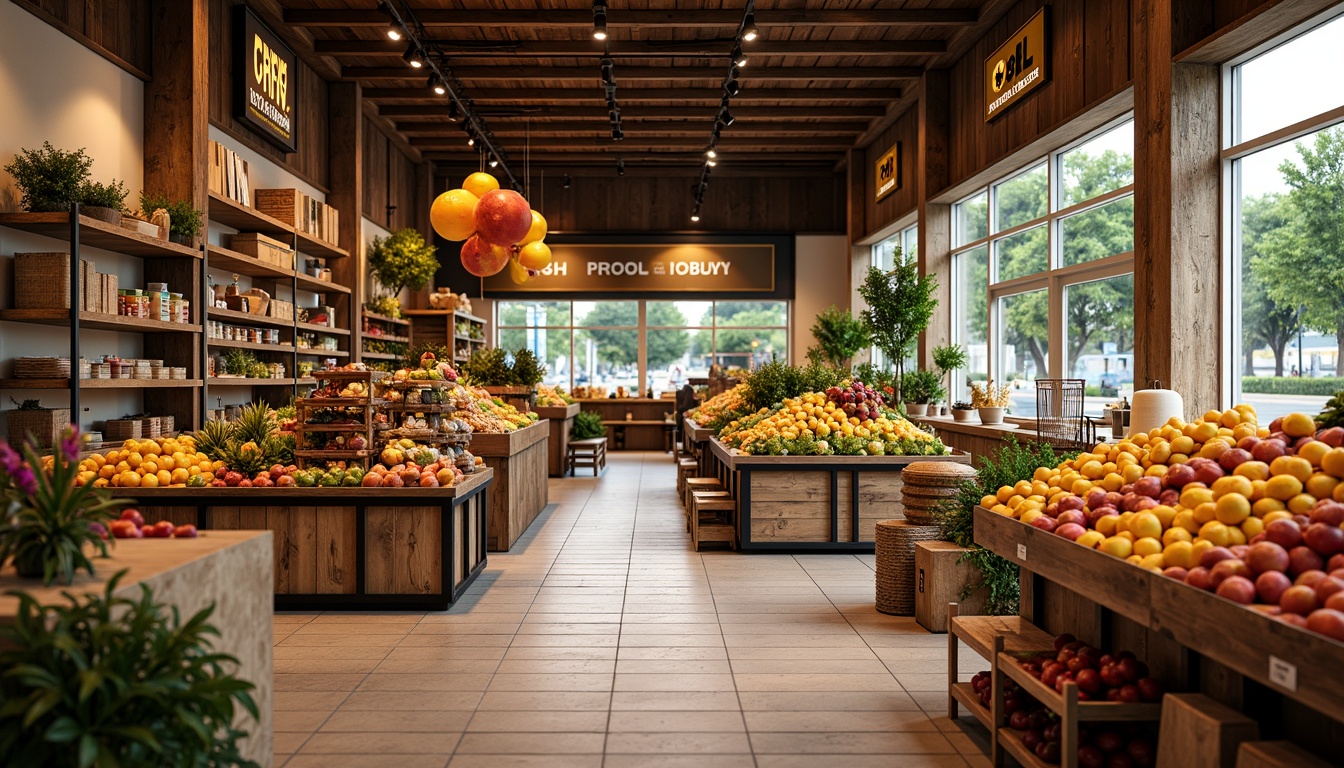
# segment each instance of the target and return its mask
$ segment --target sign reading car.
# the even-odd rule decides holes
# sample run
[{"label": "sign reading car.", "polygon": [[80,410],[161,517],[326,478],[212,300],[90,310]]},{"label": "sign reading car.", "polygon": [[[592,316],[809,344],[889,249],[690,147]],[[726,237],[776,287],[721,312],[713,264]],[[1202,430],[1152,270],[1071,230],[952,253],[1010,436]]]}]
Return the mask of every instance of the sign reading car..
[{"label": "sign reading car.", "polygon": [[900,188],[900,143],[898,142],[881,156],[875,165],[876,176],[875,201],[880,201],[888,195]]},{"label": "sign reading car.", "polygon": [[511,282],[507,270],[483,280],[485,293],[652,293],[737,293],[770,292],[775,290],[775,246],[770,244],[605,244],[551,243],[552,261],[538,276],[521,285]]},{"label": "sign reading car.", "polygon": [[236,39],[235,72],[235,110],[238,118],[268,141],[289,153],[297,150],[295,130],[297,59],[293,52],[245,6],[239,5],[235,9],[234,26]]},{"label": "sign reading car.", "polygon": [[985,64],[985,121],[989,122],[1020,101],[1029,93],[1049,80],[1048,6],[1042,8],[1006,42],[987,58]]}]

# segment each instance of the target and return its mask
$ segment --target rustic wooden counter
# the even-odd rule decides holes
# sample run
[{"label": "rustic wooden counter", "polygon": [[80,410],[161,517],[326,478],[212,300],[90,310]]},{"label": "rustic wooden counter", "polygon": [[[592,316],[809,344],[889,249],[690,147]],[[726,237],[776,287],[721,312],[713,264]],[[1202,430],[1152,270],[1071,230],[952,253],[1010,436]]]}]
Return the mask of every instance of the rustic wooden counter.
[{"label": "rustic wooden counter", "polygon": [[[607,424],[607,434],[610,449],[650,451],[666,450],[667,414],[676,411],[675,399],[669,398],[607,398],[603,399],[585,399],[577,400],[583,410],[598,413]],[[615,434],[618,429],[624,433],[624,444],[618,448]],[[622,422],[634,422],[627,425]]]},{"label": "rustic wooden counter", "polygon": [[275,607],[286,610],[445,610],[486,565],[487,490],[492,484],[493,472],[485,467],[451,488],[197,488],[117,489],[113,495],[135,498],[147,522],[166,519],[176,524],[196,524],[202,531],[269,530],[276,536],[273,562]]},{"label": "rustic wooden counter", "polygon": [[742,551],[872,553],[875,545],[875,525],[878,520],[902,519],[900,471],[913,462],[935,460],[969,463],[969,455],[960,451],[944,456],[770,456],[742,455],[716,438],[708,441],[710,472],[701,476],[718,476],[737,503],[737,545]]},{"label": "rustic wooden counter", "polygon": [[550,421],[549,440],[549,453],[548,472],[551,477],[564,477],[564,461],[574,419],[581,409],[577,402],[564,406],[537,406],[534,410],[540,418]]},{"label": "rustic wooden counter", "polygon": [[700,476],[709,476],[713,474],[712,469],[709,464],[710,453],[708,442],[716,436],[713,430],[701,426],[695,421],[686,416],[683,420],[683,445],[686,452],[697,461]]},{"label": "rustic wooden counter", "polygon": [[183,621],[212,603],[217,607],[209,620],[221,633],[213,641],[215,650],[239,659],[238,676],[256,685],[252,694],[261,713],[257,722],[241,710],[238,723],[249,735],[242,745],[242,755],[265,766],[271,762],[273,748],[272,535],[264,530],[203,532],[200,538],[117,540],[108,559],[94,559],[97,576],[77,575],[72,586],[56,585],[44,588],[38,580],[20,579],[9,566],[0,571],[0,624],[11,623],[17,613],[18,599],[5,593],[15,589],[27,592],[43,604],[66,603],[61,593],[67,591],[79,595],[101,591],[108,579],[123,569],[128,571],[114,594],[131,599],[138,599],[142,583],[152,589],[156,601],[177,608]]},{"label": "rustic wooden counter", "polygon": [[522,534],[540,514],[548,502],[548,479],[550,424],[544,418],[531,425],[508,433],[498,434],[479,433],[474,435],[469,449],[495,471],[495,480],[490,491],[490,511],[486,546],[492,551],[508,551]]},{"label": "rustic wooden counter", "polygon": [[[1040,440],[1034,420],[1022,423],[1012,422],[1001,425],[985,425],[976,420],[969,422],[959,422],[951,417],[914,417],[910,419],[921,427],[932,429],[947,446],[967,453],[977,460],[982,456],[992,460],[1008,439],[1012,438],[1024,443],[1035,442]],[[1109,438],[1109,429],[1100,429],[1098,433],[1098,442]]]}]

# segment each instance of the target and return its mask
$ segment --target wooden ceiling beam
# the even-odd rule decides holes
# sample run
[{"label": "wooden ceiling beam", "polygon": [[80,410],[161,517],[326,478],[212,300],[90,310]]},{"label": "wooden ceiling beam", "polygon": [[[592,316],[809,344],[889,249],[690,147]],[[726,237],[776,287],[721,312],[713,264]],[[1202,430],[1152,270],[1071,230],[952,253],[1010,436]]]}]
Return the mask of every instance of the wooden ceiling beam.
[{"label": "wooden ceiling beam", "polygon": [[[786,67],[751,66],[743,69],[739,79],[746,90],[756,81],[802,81],[831,80],[888,81],[920,78],[923,67]],[[474,82],[528,80],[553,81],[572,81],[589,80],[600,82],[600,69],[596,65],[589,67],[512,66],[456,67],[450,70],[460,81]],[[627,66],[616,66],[615,75],[618,84],[636,81],[686,81],[693,80],[722,81],[727,74],[727,67]],[[358,66],[344,66],[342,72],[343,78],[351,80],[407,80],[424,82],[425,74],[408,66],[372,67]]]},{"label": "wooden ceiling beam", "polygon": [[[734,136],[780,134],[857,136],[867,130],[868,122],[822,123],[752,122],[739,118],[731,128]],[[531,136],[534,141],[540,137],[551,137],[562,134],[589,133],[596,135],[610,134],[609,123],[595,121],[524,124],[514,123],[491,123],[491,131],[498,136]],[[622,130],[627,137],[637,135],[671,136],[676,135],[707,135],[712,124],[712,117],[703,120],[671,122],[665,121],[646,122],[623,119]],[[462,133],[458,124],[445,121],[411,122],[398,121],[396,125],[397,131],[407,136],[426,136],[459,137]]]},{"label": "wooden ceiling beam", "polygon": [[[705,130],[701,136],[655,138],[651,137],[633,137],[620,142],[613,141],[608,137],[576,137],[562,138],[552,137],[532,138],[531,151],[549,149],[577,152],[587,152],[604,149],[617,152],[626,147],[653,149],[703,149],[709,141],[709,131]],[[849,147],[848,141],[842,144],[806,137],[773,137],[764,136],[752,138],[721,138],[717,144],[720,151],[728,152],[732,150],[759,151],[765,149],[798,149],[813,150],[829,144],[835,145],[838,152]],[[421,149],[456,150],[474,153],[474,149],[467,146],[462,133],[456,132],[452,135],[441,137],[412,137],[409,141],[412,146]],[[521,143],[515,140],[511,146],[502,147],[511,154],[522,152]]]},{"label": "wooden ceiling beam", "polygon": [[[858,27],[937,26],[975,24],[979,19],[978,9],[905,9],[901,10],[855,9],[756,9],[755,20],[758,28],[804,26],[821,27]],[[415,18],[426,27],[475,27],[498,28],[509,26],[561,28],[591,28],[594,19],[590,11],[547,10],[540,12],[525,10],[419,8],[415,10]],[[698,10],[693,12],[670,10],[627,10],[610,14],[607,27],[674,28],[736,28],[743,18],[740,10]],[[285,9],[284,17],[285,24],[308,27],[383,27],[389,23],[388,15],[376,9]]]},{"label": "wooden ceiling beam", "polygon": [[[750,51],[750,56],[888,56],[892,55],[942,53],[947,49],[944,40],[773,41],[762,38]],[[593,40],[529,41],[431,40],[425,42],[448,56],[467,58],[602,56],[604,52],[603,44]],[[608,40],[607,55],[617,58],[658,58],[725,57],[732,43],[731,39],[682,41]],[[402,56],[407,47],[403,41],[379,40],[316,40],[313,45],[318,54],[330,56]]]},{"label": "wooden ceiling beam", "polygon": [[[733,106],[732,113],[741,120],[768,118],[824,120],[832,119],[849,120],[880,118],[886,114],[882,106],[809,106]],[[497,107],[478,105],[477,112],[490,121],[504,121],[527,120],[539,125],[546,125],[548,121],[560,119],[589,118],[608,120],[607,107],[571,107],[541,106]],[[709,119],[718,111],[718,104],[716,100],[713,105],[674,106],[644,105],[624,103],[620,106],[625,120],[685,119],[689,117],[702,116]],[[448,107],[435,105],[385,105],[378,108],[378,114],[390,118],[418,118],[447,117],[451,114]]]},{"label": "wooden ceiling beam", "polygon": [[[802,101],[824,103],[865,102],[885,103],[901,98],[901,88],[773,88],[753,86],[744,88],[733,100],[734,104],[755,101]],[[526,88],[473,91],[469,94],[475,103],[503,103],[514,105],[541,102],[589,102],[602,105],[604,98],[600,88]],[[622,106],[635,102],[658,101],[699,101],[718,104],[722,91],[715,88],[618,88],[618,101]],[[370,87],[364,89],[365,99],[376,102],[397,101],[423,101],[433,104],[442,104],[445,98],[436,96],[424,87]]]},{"label": "wooden ceiling beam", "polygon": [[[533,151],[530,156],[530,163],[600,164],[614,162],[618,157],[630,162],[634,161],[657,162],[703,168],[703,147],[654,151],[647,148],[628,147],[620,150],[588,152],[584,154],[568,153],[551,150]],[[838,157],[843,156],[843,150],[827,151],[822,147],[810,152],[804,151],[783,153],[754,151],[745,151],[723,156],[714,170],[714,174],[727,174],[731,169],[750,163],[808,163],[827,164],[828,170]],[[426,160],[438,162],[462,162],[479,163],[479,157],[474,151],[460,152],[452,148],[445,150],[424,149],[423,156]]]}]

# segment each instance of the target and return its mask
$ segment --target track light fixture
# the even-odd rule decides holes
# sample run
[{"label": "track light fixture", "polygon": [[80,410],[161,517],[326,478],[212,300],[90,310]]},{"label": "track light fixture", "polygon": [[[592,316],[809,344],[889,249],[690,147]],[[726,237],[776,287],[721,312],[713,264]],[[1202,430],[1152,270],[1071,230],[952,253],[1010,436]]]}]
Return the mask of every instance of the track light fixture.
[{"label": "track light fixture", "polygon": [[735,118],[728,110],[726,106],[722,108],[718,118],[719,122],[725,127],[729,127],[735,122]]},{"label": "track light fixture", "polygon": [[498,167],[499,162],[498,158],[492,157],[489,162],[489,166],[492,168]]},{"label": "track light fixture", "polygon": [[693,188],[696,203],[691,221],[699,221],[699,211],[712,169],[717,166],[718,158],[717,146],[723,129],[734,124],[737,118],[730,112],[730,101],[740,94],[739,70],[748,63],[741,43],[755,40],[759,33],[754,22],[754,0],[747,0],[746,8],[731,49],[729,72],[722,82],[723,94],[720,101],[720,108],[712,125],[710,139],[706,147],[699,182]]},{"label": "track light fixture", "polygon": [[424,57],[418,46],[413,42],[403,55],[403,59],[413,68],[422,68],[425,62]]},{"label": "track light fixture", "polygon": [[392,18],[386,30],[386,35],[390,40],[399,41],[403,38],[403,30],[398,17],[392,10],[388,2],[384,1],[379,3],[380,10],[388,14]]},{"label": "track light fixture", "polygon": [[706,160],[706,165],[710,167],[716,167],[717,163],[716,159],[710,158]]},{"label": "track light fixture", "polygon": [[436,94],[441,96],[447,94],[447,89],[441,78],[437,72],[431,72],[427,82],[429,88]]},{"label": "track light fixture", "polygon": [[718,155],[715,147],[711,145],[706,151],[705,154],[708,159],[716,159]]},{"label": "track light fixture", "polygon": [[612,139],[618,141],[623,140],[623,132],[619,124],[613,126],[611,133]]},{"label": "track light fixture", "polygon": [[742,50],[740,45],[736,45],[731,55],[731,59],[734,66],[738,68],[745,67],[747,64],[747,59]]},{"label": "track light fixture", "polygon": [[738,80],[734,77],[730,77],[724,81],[724,90],[728,97],[736,97],[740,92],[740,88]]},{"label": "track light fixture", "polygon": [[749,8],[744,18],[741,36],[742,40],[749,42],[755,41],[759,35],[759,31],[754,20],[754,14]]},{"label": "track light fixture", "polygon": [[693,213],[691,217],[692,222],[700,222],[699,209],[697,208]]},{"label": "track light fixture", "polygon": [[623,158],[617,158],[616,168],[619,176],[625,176],[625,166]]},{"label": "track light fixture", "polygon": [[566,190],[570,189],[572,185],[572,179],[570,174],[564,174],[562,182],[562,188]]},{"label": "track light fixture", "polygon": [[606,3],[605,0],[594,0],[592,8],[594,25],[593,34],[594,39],[601,40],[606,40],[608,36],[607,29]]},{"label": "track light fixture", "polygon": [[448,120],[451,122],[456,122],[459,118],[459,109],[456,101],[450,101],[448,115]]}]

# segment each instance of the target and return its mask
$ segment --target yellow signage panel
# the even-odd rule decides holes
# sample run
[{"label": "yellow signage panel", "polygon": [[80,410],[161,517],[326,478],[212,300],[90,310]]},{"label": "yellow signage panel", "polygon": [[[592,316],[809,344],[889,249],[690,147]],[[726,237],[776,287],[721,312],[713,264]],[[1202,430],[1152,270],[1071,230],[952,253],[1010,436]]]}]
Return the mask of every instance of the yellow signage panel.
[{"label": "yellow signage panel", "polygon": [[990,122],[1049,80],[1048,57],[1048,6],[1040,9],[1024,26],[1019,29],[985,61],[985,121]]},{"label": "yellow signage panel", "polygon": [[900,143],[898,142],[879,158],[875,165],[875,201],[880,201],[891,193],[900,188]]}]

